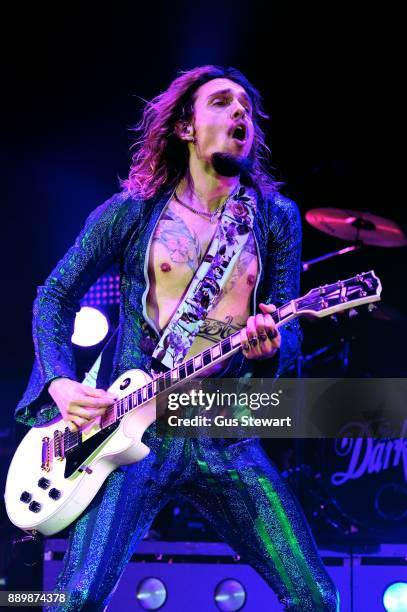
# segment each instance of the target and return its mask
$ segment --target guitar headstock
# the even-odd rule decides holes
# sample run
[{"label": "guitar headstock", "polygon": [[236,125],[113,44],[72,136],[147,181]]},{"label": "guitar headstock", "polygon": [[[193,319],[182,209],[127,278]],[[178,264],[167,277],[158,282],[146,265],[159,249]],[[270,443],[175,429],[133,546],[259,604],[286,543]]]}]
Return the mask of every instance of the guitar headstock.
[{"label": "guitar headstock", "polygon": [[324,317],[344,310],[379,301],[382,289],[382,286],[380,281],[373,271],[362,273],[350,278],[316,288],[311,290],[304,296],[295,300],[296,310],[297,314],[306,314],[318,317]]}]

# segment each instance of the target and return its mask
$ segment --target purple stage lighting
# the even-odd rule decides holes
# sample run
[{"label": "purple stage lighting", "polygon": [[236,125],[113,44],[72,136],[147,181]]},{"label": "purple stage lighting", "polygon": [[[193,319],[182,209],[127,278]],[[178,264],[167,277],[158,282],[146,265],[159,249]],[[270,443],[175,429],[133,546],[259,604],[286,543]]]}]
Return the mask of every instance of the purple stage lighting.
[{"label": "purple stage lighting", "polygon": [[225,579],[218,584],[215,590],[214,596],[215,602],[219,610],[227,612],[237,611],[242,609],[246,600],[246,592],[242,584],[238,581],[234,579]]},{"label": "purple stage lighting", "polygon": [[141,581],[137,587],[136,594],[137,601],[142,608],[146,610],[159,610],[164,604],[167,597],[167,590],[163,582],[159,578],[150,577]]},{"label": "purple stage lighting", "polygon": [[120,300],[120,278],[118,274],[105,274],[98,279],[90,288],[81,301],[81,306],[89,306],[93,307],[104,306],[118,305]]},{"label": "purple stage lighting", "polygon": [[83,306],[76,316],[75,322],[74,333],[72,337],[72,342],[77,345],[83,347],[89,347],[97,344],[105,338],[109,329],[109,325],[106,317],[100,310],[91,307]]}]

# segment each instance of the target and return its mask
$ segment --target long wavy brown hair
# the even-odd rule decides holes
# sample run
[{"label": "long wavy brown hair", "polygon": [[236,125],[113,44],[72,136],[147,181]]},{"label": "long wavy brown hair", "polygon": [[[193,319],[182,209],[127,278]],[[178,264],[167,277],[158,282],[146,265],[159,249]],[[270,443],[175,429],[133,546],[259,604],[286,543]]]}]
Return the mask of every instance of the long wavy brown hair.
[{"label": "long wavy brown hair", "polygon": [[218,78],[227,78],[242,86],[250,98],[253,107],[254,141],[249,157],[252,163],[250,172],[246,175],[245,181],[258,187],[264,194],[276,191],[281,183],[276,182],[270,173],[269,155],[270,151],[265,141],[265,135],[261,125],[268,117],[263,110],[260,93],[241,72],[234,68],[227,68],[211,65],[206,65],[183,72],[175,79],[165,91],[146,103],[141,121],[131,129],[137,134],[136,139],[131,148],[132,154],[132,161],[128,178],[122,182],[122,186],[128,189],[133,194],[147,199],[156,196],[162,188],[173,189],[187,173],[189,152],[186,144],[176,133],[176,124],[181,121],[188,122],[193,118],[194,106],[194,95],[200,86],[209,81]]}]

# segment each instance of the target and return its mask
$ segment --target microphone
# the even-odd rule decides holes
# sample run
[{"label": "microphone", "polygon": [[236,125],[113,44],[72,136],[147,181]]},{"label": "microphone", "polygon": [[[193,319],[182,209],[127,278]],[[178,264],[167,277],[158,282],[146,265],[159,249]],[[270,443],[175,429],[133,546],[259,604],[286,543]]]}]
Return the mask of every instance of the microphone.
[{"label": "microphone", "polygon": [[249,176],[253,166],[252,161],[247,157],[233,155],[229,153],[214,153],[211,157],[212,165],[217,174],[227,177],[232,177],[242,175]]}]

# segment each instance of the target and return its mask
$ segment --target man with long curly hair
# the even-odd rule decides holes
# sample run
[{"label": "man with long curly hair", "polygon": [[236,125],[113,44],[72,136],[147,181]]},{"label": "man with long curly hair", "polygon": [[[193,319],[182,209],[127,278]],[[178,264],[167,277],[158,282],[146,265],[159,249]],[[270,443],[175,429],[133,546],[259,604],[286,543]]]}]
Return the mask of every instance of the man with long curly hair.
[{"label": "man with long curly hair", "polygon": [[[118,262],[121,274],[120,324],[111,380],[132,367],[150,370],[157,365],[152,352],[178,308],[195,273],[206,256],[227,207],[232,203],[242,219],[248,210],[241,202],[255,201],[254,223],[230,226],[225,240],[233,244],[236,234],[247,234],[239,255],[190,342],[183,338],[186,357],[190,357],[240,329],[242,349],[225,363],[213,366],[212,375],[238,377],[248,373],[254,376],[281,376],[294,361],[299,349],[300,331],[295,321],[278,330],[271,315],[276,307],[298,296],[301,231],[297,206],[278,192],[279,186],[268,172],[268,152],[261,123],[265,117],[258,92],[238,70],[205,65],[180,74],[165,91],[147,104],[137,130],[129,178],[122,183],[122,191],[93,211],[75,243],[39,290],[34,309],[34,336],[36,359],[29,386],[17,409],[17,418],[28,425],[43,423],[60,412],[73,432],[105,413],[115,398],[102,389],[95,389],[77,382],[71,341],[74,319],[84,293],[109,266]],[[324,568],[299,506],[256,439],[240,440],[200,438],[189,439],[160,436],[152,424],[142,438],[152,451],[143,461],[114,470],[89,507],[71,528],[68,548],[57,588],[71,594],[64,611],[103,610],[135,547],[164,503],[177,495],[193,503],[220,534],[269,583],[287,610],[337,611],[338,595]]]}]

